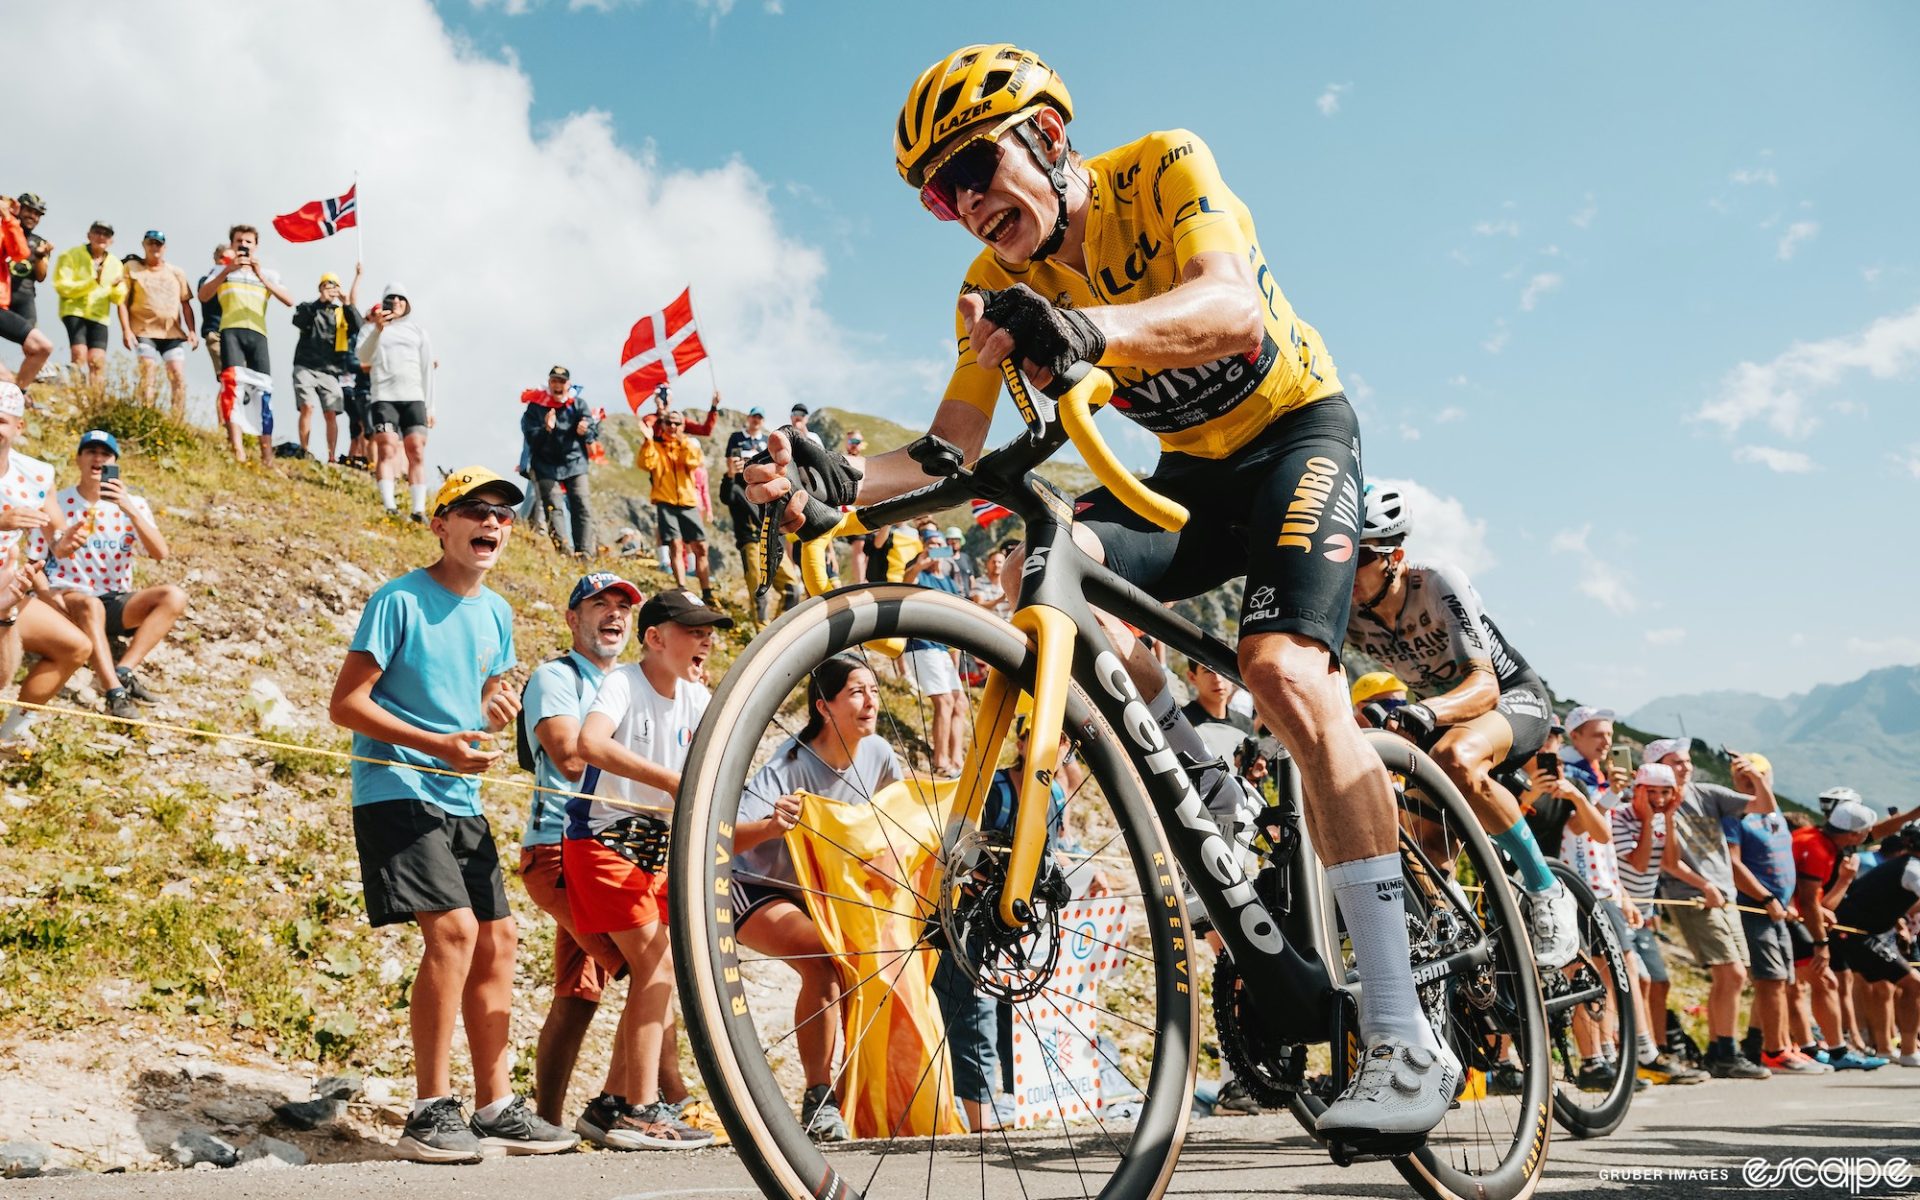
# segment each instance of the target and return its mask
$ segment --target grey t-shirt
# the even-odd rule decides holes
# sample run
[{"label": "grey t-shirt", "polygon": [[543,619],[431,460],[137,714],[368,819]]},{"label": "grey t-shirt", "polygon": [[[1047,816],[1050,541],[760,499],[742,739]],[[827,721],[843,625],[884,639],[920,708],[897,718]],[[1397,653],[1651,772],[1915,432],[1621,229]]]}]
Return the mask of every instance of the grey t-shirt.
[{"label": "grey t-shirt", "polygon": [[[1728,902],[1736,900],[1733,872],[1722,817],[1738,818],[1746,812],[1751,798],[1721,785],[1695,782],[1687,785],[1681,802],[1669,816],[1669,844],[1680,848],[1695,871],[1711,882]],[[1662,897],[1677,899],[1698,898],[1703,893],[1663,870],[1660,888]]]},{"label": "grey t-shirt", "polygon": [[[878,735],[869,735],[855,749],[851,766],[844,772],[831,768],[816,754],[791,737],[783,743],[749,783],[738,806],[737,824],[763,820],[772,815],[777,799],[800,790],[847,803],[868,803],[875,792],[903,775],[891,745]],[[774,837],[736,856],[733,866],[736,875],[756,884],[797,886],[797,876],[783,837]]]}]

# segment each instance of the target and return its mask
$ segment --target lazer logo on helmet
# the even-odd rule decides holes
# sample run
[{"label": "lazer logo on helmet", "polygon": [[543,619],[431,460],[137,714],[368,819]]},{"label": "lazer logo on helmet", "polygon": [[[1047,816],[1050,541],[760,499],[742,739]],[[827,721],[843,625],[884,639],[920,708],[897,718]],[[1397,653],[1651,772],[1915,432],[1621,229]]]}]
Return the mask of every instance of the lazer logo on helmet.
[{"label": "lazer logo on helmet", "polygon": [[1330,458],[1316,456],[1307,460],[1305,473],[1300,477],[1284,517],[1281,536],[1277,540],[1277,546],[1311,552],[1313,548],[1312,535],[1319,530],[1321,517],[1339,480],[1341,466]]},{"label": "lazer logo on helmet", "polygon": [[1149,772],[1178,790],[1180,797],[1174,811],[1175,818],[1186,831],[1200,839],[1198,856],[1207,873],[1223,887],[1222,897],[1246,939],[1259,949],[1276,954],[1284,947],[1277,927],[1239,866],[1233,848],[1207,813],[1189,777],[1117,657],[1110,651],[1101,651],[1095,662],[1096,677],[1107,694],[1124,705],[1121,729],[1144,755],[1144,763]]},{"label": "lazer logo on helmet", "polygon": [[993,100],[985,100],[948,117],[937,124],[934,133],[936,139],[968,125],[987,113],[993,106]]}]

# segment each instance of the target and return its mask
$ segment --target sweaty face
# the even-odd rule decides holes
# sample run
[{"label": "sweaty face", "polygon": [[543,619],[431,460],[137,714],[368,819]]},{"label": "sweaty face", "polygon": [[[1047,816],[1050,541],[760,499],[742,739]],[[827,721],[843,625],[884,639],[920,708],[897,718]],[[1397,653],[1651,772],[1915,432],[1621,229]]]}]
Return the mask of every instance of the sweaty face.
[{"label": "sweaty face", "polygon": [[1059,204],[1046,173],[1015,132],[1009,131],[999,139],[1000,159],[992,181],[983,193],[963,188],[955,194],[960,222],[1004,262],[1016,264],[1030,262],[1053,230]]}]

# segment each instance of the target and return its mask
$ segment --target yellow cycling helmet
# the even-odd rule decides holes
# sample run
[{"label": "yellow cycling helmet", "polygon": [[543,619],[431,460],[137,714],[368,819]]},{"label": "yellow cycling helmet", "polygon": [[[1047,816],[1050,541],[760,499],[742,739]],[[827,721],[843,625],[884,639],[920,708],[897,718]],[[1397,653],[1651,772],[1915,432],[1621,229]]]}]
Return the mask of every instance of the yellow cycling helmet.
[{"label": "yellow cycling helmet", "polygon": [[1354,681],[1351,688],[1351,703],[1355,705],[1362,704],[1394,691],[1406,692],[1406,685],[1393,674],[1386,671],[1378,671],[1363,675]]},{"label": "yellow cycling helmet", "polygon": [[932,152],[962,130],[994,122],[1008,123],[1044,103],[1056,108],[1064,120],[1072,120],[1072,100],[1063,82],[1037,55],[1008,43],[968,45],[948,54],[921,73],[910,90],[896,123],[896,167],[903,179],[916,189],[924,186]]}]

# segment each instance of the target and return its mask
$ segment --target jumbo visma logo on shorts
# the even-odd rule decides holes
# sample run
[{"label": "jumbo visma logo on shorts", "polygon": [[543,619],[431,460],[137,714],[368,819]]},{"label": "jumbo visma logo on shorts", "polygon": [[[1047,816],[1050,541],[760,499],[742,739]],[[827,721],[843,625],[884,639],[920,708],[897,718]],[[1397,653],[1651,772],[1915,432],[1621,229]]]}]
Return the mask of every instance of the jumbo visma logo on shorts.
[{"label": "jumbo visma logo on shorts", "polygon": [[1344,476],[1340,464],[1324,455],[1307,459],[1306,469],[1295,486],[1294,495],[1285,512],[1277,546],[1307,552],[1315,550],[1314,537],[1326,525],[1345,527],[1346,533],[1331,533],[1321,544],[1322,553],[1333,562],[1346,562],[1354,552],[1353,533],[1357,532],[1359,523],[1359,494],[1354,479]]}]

